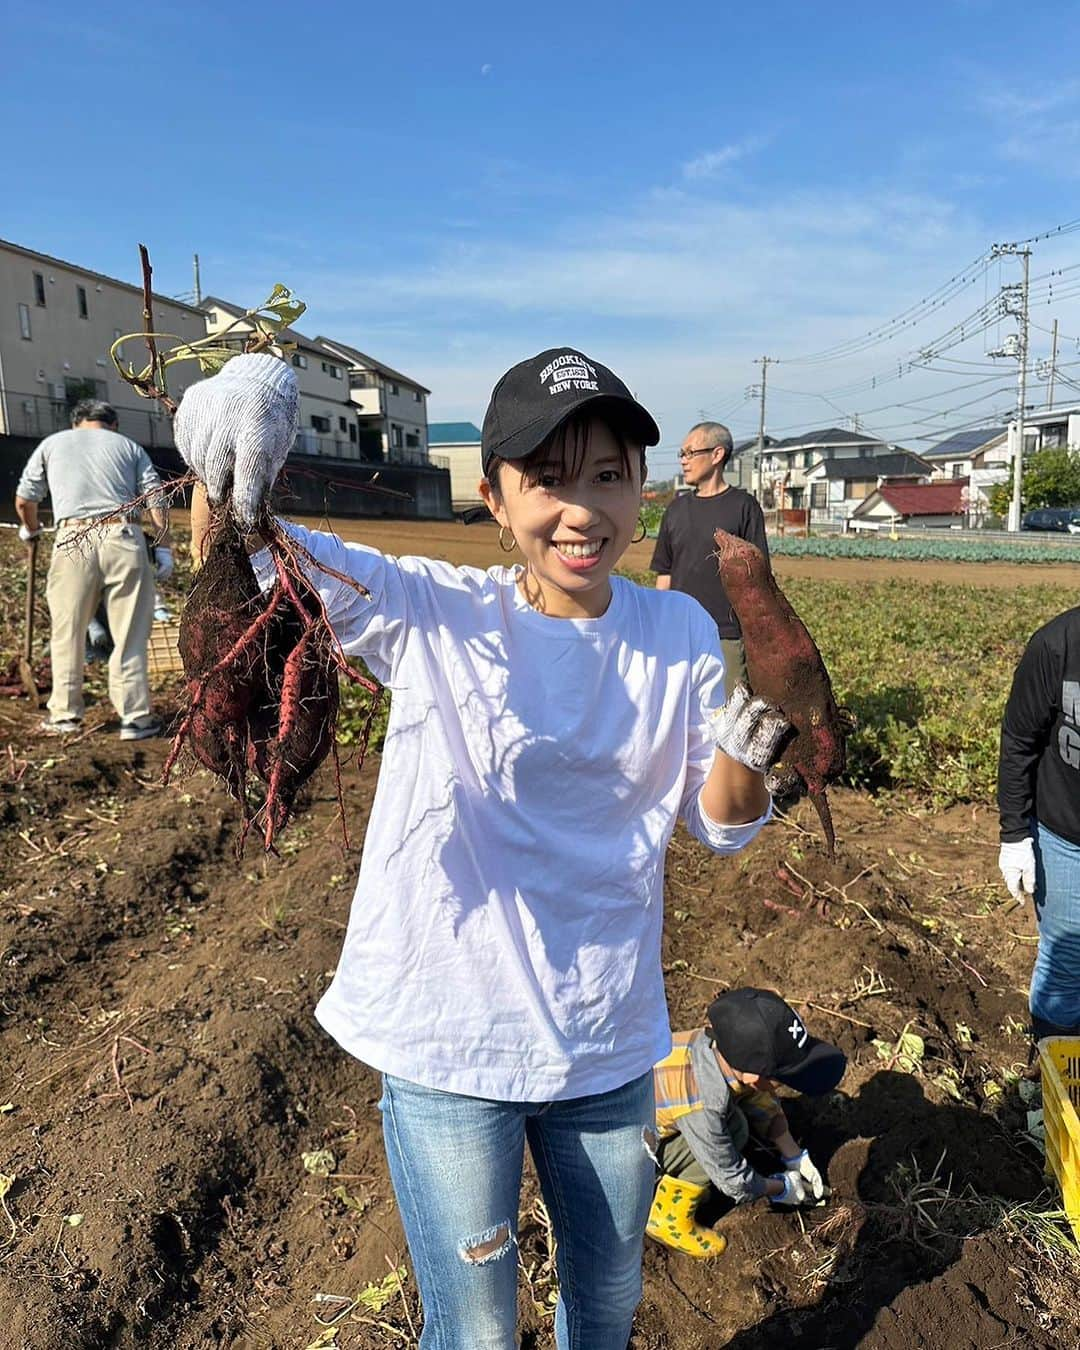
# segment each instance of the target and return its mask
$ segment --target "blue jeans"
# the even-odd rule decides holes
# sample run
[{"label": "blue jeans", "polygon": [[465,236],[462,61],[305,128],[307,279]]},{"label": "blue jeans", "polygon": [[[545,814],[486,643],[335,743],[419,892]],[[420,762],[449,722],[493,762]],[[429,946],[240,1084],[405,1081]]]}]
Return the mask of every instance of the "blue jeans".
[{"label": "blue jeans", "polygon": [[1039,929],[1039,947],[1030,985],[1030,1005],[1037,1037],[1061,1031],[1080,1034],[1080,846],[1061,838],[1035,820],[1033,833],[1036,864],[1035,905]]},{"label": "blue jeans", "polygon": [[436,1091],[384,1074],[381,1108],[390,1171],[424,1308],[423,1350],[515,1350],[518,1206],[526,1138],[529,1144],[556,1239],[560,1293],[555,1322],[557,1350],[625,1350],[640,1297],[643,1232],[651,1203],[655,1168],[651,1152],[655,1124],[652,1072],[612,1092],[552,1103],[499,1102]]}]

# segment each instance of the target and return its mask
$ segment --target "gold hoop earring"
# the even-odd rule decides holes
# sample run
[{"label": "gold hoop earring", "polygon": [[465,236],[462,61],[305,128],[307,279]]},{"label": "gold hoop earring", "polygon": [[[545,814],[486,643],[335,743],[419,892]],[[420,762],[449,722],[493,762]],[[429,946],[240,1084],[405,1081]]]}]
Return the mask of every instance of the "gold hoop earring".
[{"label": "gold hoop earring", "polygon": [[638,526],[640,530],[640,534],[635,532],[630,541],[632,543],[642,542],[647,536],[648,530],[642,514],[639,518]]},{"label": "gold hoop earring", "polygon": [[[498,538],[499,549],[505,553],[512,553],[517,546],[516,541],[506,526],[500,526]],[[509,535],[510,542],[508,547],[504,540],[504,535]]]}]

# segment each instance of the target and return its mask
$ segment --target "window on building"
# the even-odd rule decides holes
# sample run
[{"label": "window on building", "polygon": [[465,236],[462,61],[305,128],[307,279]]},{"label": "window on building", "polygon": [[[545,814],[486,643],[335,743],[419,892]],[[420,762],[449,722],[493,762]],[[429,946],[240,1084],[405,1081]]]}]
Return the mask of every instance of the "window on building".
[{"label": "window on building", "polygon": [[1042,449],[1051,449],[1064,447],[1067,440],[1067,425],[1063,423],[1043,426],[1042,435]]},{"label": "window on building", "polygon": [[787,496],[790,508],[795,510],[801,509],[803,504],[804,488],[800,486],[789,488]]},{"label": "window on building", "polygon": [[399,395],[400,391],[398,383],[394,382],[390,382],[390,390],[391,394],[396,396]]},{"label": "window on building", "polygon": [[355,423],[350,423],[348,428],[350,441],[353,443],[357,443],[357,428]]},{"label": "window on building", "polygon": [[88,319],[89,315],[88,306],[88,300],[86,288],[82,286],[77,286],[77,296],[78,316],[83,319]]},{"label": "window on building", "polygon": [[331,422],[329,417],[312,414],[310,419],[312,428],[316,431],[323,434],[329,433],[331,429]]},{"label": "window on building", "polygon": [[343,433],[347,431],[348,427],[347,419],[343,416],[338,417],[339,430]]},{"label": "window on building", "polygon": [[32,336],[30,314],[30,310],[28,305],[24,303],[18,303],[18,311],[20,335],[22,339],[28,341],[32,340]]},{"label": "window on building", "polygon": [[300,369],[308,369],[308,358],[300,352],[294,352],[291,359],[293,367]]},{"label": "window on building", "polygon": [[819,482],[811,485],[811,499],[810,504],[812,509],[819,510],[825,509],[827,505],[827,500],[828,486],[827,482]]},{"label": "window on building", "polygon": [[323,361],[321,364],[322,371],[328,375],[333,379],[342,380],[342,370],[334,364]]},{"label": "window on building", "polygon": [[845,486],[845,498],[849,500],[863,500],[875,489],[875,483],[865,480],[848,480]]},{"label": "window on building", "polygon": [[43,274],[34,271],[33,277],[35,300],[36,305],[40,307],[46,307],[45,283]]},{"label": "window on building", "polygon": [[418,433],[407,433],[405,439],[406,448],[419,448],[420,444],[420,438]]},{"label": "window on building", "polygon": [[965,476],[965,465],[962,463],[954,463],[951,467],[951,478],[959,478]]},{"label": "window on building", "polygon": [[418,389],[413,391],[414,402],[421,403],[423,397],[422,392]]},{"label": "window on building", "polygon": [[395,448],[402,448],[403,442],[403,428],[399,425],[391,424],[391,445]]}]

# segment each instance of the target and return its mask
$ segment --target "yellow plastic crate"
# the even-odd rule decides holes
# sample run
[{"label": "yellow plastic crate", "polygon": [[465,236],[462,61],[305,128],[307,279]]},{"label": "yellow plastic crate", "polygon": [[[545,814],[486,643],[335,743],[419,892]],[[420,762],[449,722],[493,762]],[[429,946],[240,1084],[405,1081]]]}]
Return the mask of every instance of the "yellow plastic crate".
[{"label": "yellow plastic crate", "polygon": [[1059,1037],[1040,1040],[1039,1049],[1042,1084],[1047,1164],[1059,1183],[1063,1199],[1063,1206],[1076,1236],[1080,1242],[1080,1037]]},{"label": "yellow plastic crate", "polygon": [[155,621],[151,630],[148,651],[148,670],[151,675],[165,674],[182,670],[182,662],[178,648],[179,630],[179,623],[172,621]]}]

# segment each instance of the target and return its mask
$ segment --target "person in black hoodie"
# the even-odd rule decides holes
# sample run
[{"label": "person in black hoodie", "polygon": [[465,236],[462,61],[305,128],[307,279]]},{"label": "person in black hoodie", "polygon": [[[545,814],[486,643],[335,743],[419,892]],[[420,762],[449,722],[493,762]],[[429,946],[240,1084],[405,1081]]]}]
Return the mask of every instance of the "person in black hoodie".
[{"label": "person in black hoodie", "polygon": [[1035,1037],[1080,1034],[1080,606],[1057,616],[1033,635],[1017,667],[1002,724],[998,785],[1001,845],[998,864],[1009,892],[1021,903],[1033,893],[1039,930],[1038,953],[1031,981],[1029,1000]]}]

